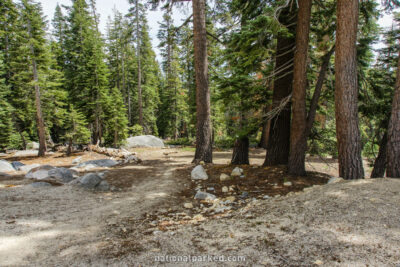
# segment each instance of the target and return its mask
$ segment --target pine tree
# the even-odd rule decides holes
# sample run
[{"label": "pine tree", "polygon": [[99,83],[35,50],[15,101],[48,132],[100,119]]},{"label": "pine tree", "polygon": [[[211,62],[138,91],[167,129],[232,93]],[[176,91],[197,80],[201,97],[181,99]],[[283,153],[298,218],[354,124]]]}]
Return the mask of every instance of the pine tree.
[{"label": "pine tree", "polygon": [[[128,120],[126,114],[126,110],[123,101],[122,95],[118,88],[114,87],[111,91],[109,95],[107,101],[110,102],[105,105],[107,108],[105,111],[105,122],[106,120],[105,129],[105,143],[117,147],[122,144],[127,137],[127,128]],[[105,95],[104,98],[107,98]]]},{"label": "pine tree", "polygon": [[[7,86],[5,82],[5,78],[0,78],[0,150],[5,150],[8,146],[10,142],[10,137],[13,131],[12,114],[12,109],[11,105],[7,101],[8,96],[10,93],[9,86]],[[0,51],[0,77],[4,76],[4,67],[3,56]]]},{"label": "pine tree", "polygon": [[73,105],[70,105],[68,109],[68,115],[66,116],[65,125],[66,125],[65,129],[65,133],[63,139],[68,143],[67,151],[67,155],[70,155],[73,151],[73,145],[86,144],[90,142],[90,136],[91,134],[87,127],[87,124],[84,115],[76,110]]},{"label": "pine tree", "polygon": [[92,130],[92,143],[101,143],[104,123],[102,120],[104,112],[104,108],[101,103],[108,103],[102,99],[102,96],[107,95],[108,87],[107,75],[108,71],[104,60],[105,56],[103,49],[103,41],[96,25],[96,18],[91,17],[89,8],[85,0],[75,0],[69,11],[68,22],[68,30],[66,36],[65,46],[67,63],[65,69],[66,86],[72,101],[77,109],[84,114]]}]

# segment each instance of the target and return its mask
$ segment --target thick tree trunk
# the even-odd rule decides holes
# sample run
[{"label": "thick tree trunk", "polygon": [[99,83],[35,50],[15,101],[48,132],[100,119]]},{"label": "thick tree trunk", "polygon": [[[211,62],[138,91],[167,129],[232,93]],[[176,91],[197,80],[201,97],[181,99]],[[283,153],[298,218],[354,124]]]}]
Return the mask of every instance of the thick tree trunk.
[{"label": "thick tree trunk", "polygon": [[373,169],[371,174],[371,178],[380,178],[384,177],[387,163],[387,132],[385,132],[380,143],[380,145],[378,155],[376,159],[375,160]]},{"label": "thick tree trunk", "polygon": [[292,121],[290,135],[290,152],[288,164],[288,173],[295,175],[306,175],[305,166],[305,152],[307,148],[307,139],[305,135],[307,114],[306,109],[307,68],[307,62],[310,25],[312,0],[304,0],[299,3],[299,7],[296,34],[296,50],[294,58],[294,75],[293,82],[292,105]]},{"label": "thick tree trunk", "polygon": [[236,165],[250,164],[249,163],[249,139],[246,135],[246,137],[237,138],[235,142],[232,157],[231,164]]},{"label": "thick tree trunk", "polygon": [[140,34],[139,15],[139,0],[136,0],[136,18],[137,20],[136,25],[137,45],[137,50],[138,70],[138,107],[139,125],[141,125],[144,129],[143,118],[143,113],[142,94],[142,89],[141,84],[142,80],[141,65],[141,57],[140,59],[141,54],[140,50],[141,42]]},{"label": "thick tree trunk", "polygon": [[[295,40],[294,36],[288,36],[285,34],[279,34],[277,41],[277,52],[275,66],[275,79],[274,84],[272,109],[278,106],[282,100],[290,95],[292,90],[293,72],[293,64]],[[289,102],[286,107],[275,117],[271,121],[266,157],[264,164],[264,166],[268,166],[284,164],[288,164],[290,132],[291,107]],[[285,25],[289,25],[293,24],[294,20],[293,18],[295,13],[287,8],[280,17],[281,22]],[[295,35],[295,30],[293,26],[289,26],[288,29],[291,34]]]},{"label": "thick tree trunk", "polygon": [[386,173],[387,177],[400,178],[400,51],[399,54],[398,65],[396,81],[393,98],[391,116],[389,122],[388,132],[387,155],[387,169]]},{"label": "thick tree trunk", "polygon": [[[262,126],[263,127],[262,130],[260,141],[258,145],[259,148],[262,148],[267,149],[268,142],[270,129],[271,122],[272,121],[268,119]],[[266,113],[267,112],[271,111],[272,106],[268,106],[266,109]]]},{"label": "thick tree trunk", "polygon": [[[33,45],[31,43],[30,45],[30,50],[32,54],[32,66],[34,83],[35,93],[35,97],[36,115],[38,131],[39,143],[39,147],[38,156],[41,157],[45,156],[46,150],[47,150],[46,145],[46,139],[45,126],[42,113],[41,106],[41,94],[39,84],[37,69],[37,64],[35,58]],[[28,23],[28,33],[30,37],[32,39],[31,25],[29,20]]]},{"label": "thick tree trunk", "polygon": [[212,129],[211,118],[210,95],[208,77],[207,39],[206,38],[205,11],[205,0],[192,0],[193,12],[194,40],[195,78],[196,76],[196,104],[197,108],[196,115],[197,119],[196,130],[196,150],[193,162],[198,162],[203,161],[207,163],[212,163]]},{"label": "thick tree trunk", "polygon": [[358,117],[358,108],[357,104],[358,100],[357,63],[356,54],[356,48],[358,21],[358,0],[337,0],[337,20],[336,43],[335,70],[335,103],[336,129],[338,145],[339,165],[339,175],[345,179],[355,179],[364,178],[364,173],[361,155],[361,144]]}]

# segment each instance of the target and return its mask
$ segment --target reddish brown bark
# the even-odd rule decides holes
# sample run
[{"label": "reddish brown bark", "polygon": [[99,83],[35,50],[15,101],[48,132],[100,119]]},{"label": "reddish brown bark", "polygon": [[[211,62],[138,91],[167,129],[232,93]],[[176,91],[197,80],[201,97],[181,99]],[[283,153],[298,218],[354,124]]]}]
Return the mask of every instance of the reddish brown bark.
[{"label": "reddish brown bark", "polygon": [[299,7],[296,34],[296,51],[294,57],[294,73],[292,99],[292,121],[290,135],[290,152],[288,164],[288,173],[295,175],[305,175],[305,153],[307,145],[306,130],[306,120],[307,116],[306,111],[306,98],[307,76],[307,62],[310,25],[312,0],[304,0],[299,3]]},{"label": "reddish brown bark", "polygon": [[335,66],[335,103],[336,129],[338,146],[339,168],[339,175],[345,179],[355,179],[364,178],[364,173],[361,155],[361,144],[358,117],[358,88],[357,71],[356,48],[358,21],[358,0],[337,0],[337,20],[336,43]]},{"label": "reddish brown bark", "polygon": [[389,122],[388,132],[387,155],[387,169],[386,171],[387,177],[400,178],[400,52],[399,54],[397,73],[396,81],[393,99],[392,106],[391,116]]},{"label": "reddish brown bark", "polygon": [[197,120],[196,129],[196,150],[193,162],[203,161],[207,163],[212,163],[212,129],[211,118],[210,95],[208,77],[207,39],[206,36],[205,11],[205,0],[192,0],[193,12],[194,40],[195,78],[196,76],[196,108],[197,106],[196,115]]}]

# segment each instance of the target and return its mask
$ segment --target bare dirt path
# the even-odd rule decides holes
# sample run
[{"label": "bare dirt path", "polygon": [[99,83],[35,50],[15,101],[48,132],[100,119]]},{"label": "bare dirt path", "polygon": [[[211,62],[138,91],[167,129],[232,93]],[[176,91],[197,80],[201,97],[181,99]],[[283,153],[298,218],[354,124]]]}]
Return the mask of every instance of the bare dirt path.
[{"label": "bare dirt path", "polygon": [[[134,165],[108,170],[107,176],[113,181],[118,181],[126,186],[122,192],[92,193],[76,187],[68,186],[36,188],[31,188],[25,180],[8,178],[3,178],[0,182],[3,186],[0,190],[0,251],[0,266],[33,265],[41,266],[62,265],[90,264],[90,258],[98,252],[99,246],[107,235],[107,225],[115,225],[124,218],[139,218],[146,212],[172,205],[173,197],[180,189],[173,174],[175,166],[159,155],[160,160],[154,160],[154,154],[163,154],[159,151],[150,153],[152,157],[147,157],[144,152],[144,163],[140,165]],[[14,187],[4,187],[10,184]]]}]

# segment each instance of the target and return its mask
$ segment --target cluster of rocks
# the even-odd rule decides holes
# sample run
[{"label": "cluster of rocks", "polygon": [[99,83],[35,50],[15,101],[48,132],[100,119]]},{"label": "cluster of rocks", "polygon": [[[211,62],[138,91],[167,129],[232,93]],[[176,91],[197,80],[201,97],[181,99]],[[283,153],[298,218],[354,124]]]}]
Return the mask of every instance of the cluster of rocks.
[{"label": "cluster of rocks", "polygon": [[10,163],[4,160],[0,160],[0,172],[6,172],[3,176],[8,176],[7,172],[11,172],[18,171],[26,172],[25,178],[34,181],[29,185],[34,188],[41,187],[49,187],[55,185],[66,185],[66,184],[79,186],[85,189],[90,189],[100,191],[114,190],[115,188],[109,185],[107,181],[104,179],[105,173],[90,173],[80,177],[78,170],[88,170],[84,167],[95,168],[103,168],[112,167],[120,163],[116,161],[109,159],[92,160],[80,163],[78,163],[79,159],[75,161],[76,167],[70,168],[58,167],[54,167],[50,165],[42,165],[38,164],[24,165],[23,163],[16,161]]},{"label": "cluster of rocks", "polygon": [[[202,181],[209,179],[208,175],[202,164],[200,164],[193,169],[191,173],[191,179],[197,183],[196,192],[193,199],[203,202],[209,203],[210,207],[207,207],[200,203],[200,207],[203,212],[207,212],[211,214],[223,213],[232,209],[234,204],[240,204],[245,203],[248,196],[248,192],[242,192],[242,195],[239,196],[240,200],[236,200],[236,196],[228,196],[224,198],[220,199],[215,195],[206,191],[215,191],[215,187],[208,187],[205,191],[199,183]],[[245,178],[244,171],[240,167],[235,167],[232,171],[230,175],[223,173],[220,176],[220,181],[223,182],[230,181],[236,177],[241,178]],[[223,193],[235,192],[235,185],[228,186],[223,186],[220,191]],[[184,203],[184,208],[193,209],[193,203]]]}]

